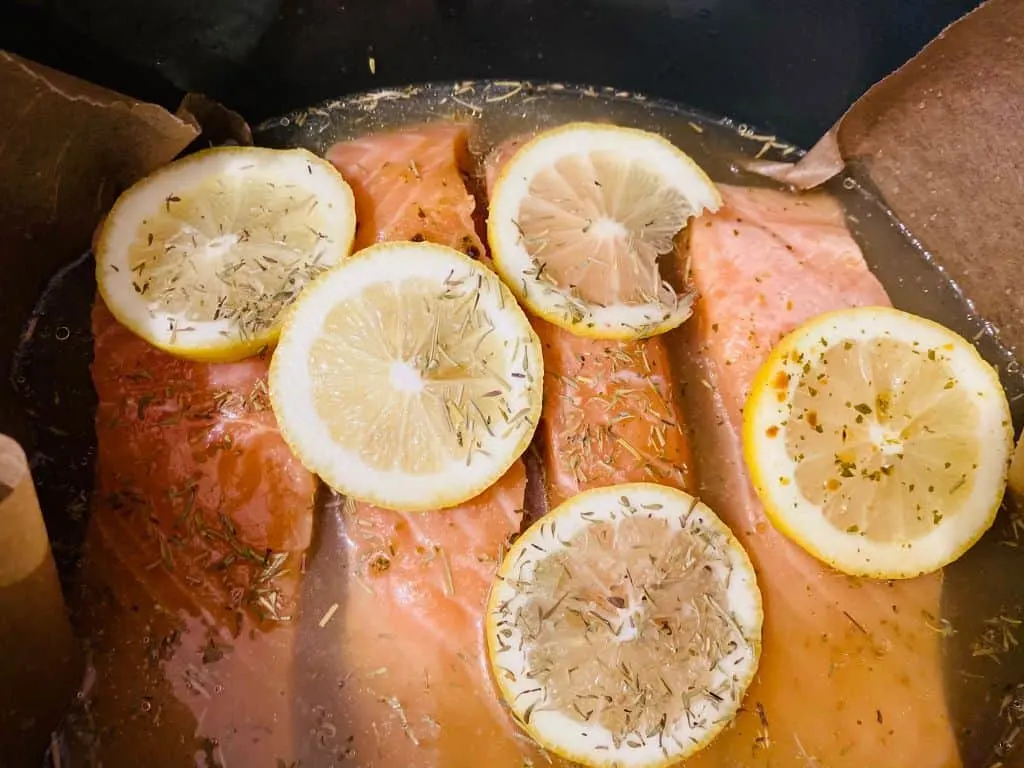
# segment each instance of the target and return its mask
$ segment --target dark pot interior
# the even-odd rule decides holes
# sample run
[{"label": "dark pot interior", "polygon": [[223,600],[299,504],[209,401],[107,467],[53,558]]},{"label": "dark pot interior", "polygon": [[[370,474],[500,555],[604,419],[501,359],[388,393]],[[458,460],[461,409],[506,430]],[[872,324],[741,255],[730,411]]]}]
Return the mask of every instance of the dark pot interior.
[{"label": "dark pot interior", "polygon": [[182,91],[199,90],[230,105],[252,122],[347,93],[415,82],[488,78],[507,78],[589,83],[648,93],[764,127],[802,145],[810,145],[864,90],[907,60],[949,23],[979,4],[974,0],[858,0],[512,0],[149,0],[96,0],[87,4],[65,0],[4,0],[0,30],[0,47],[138,97],[174,106]]}]

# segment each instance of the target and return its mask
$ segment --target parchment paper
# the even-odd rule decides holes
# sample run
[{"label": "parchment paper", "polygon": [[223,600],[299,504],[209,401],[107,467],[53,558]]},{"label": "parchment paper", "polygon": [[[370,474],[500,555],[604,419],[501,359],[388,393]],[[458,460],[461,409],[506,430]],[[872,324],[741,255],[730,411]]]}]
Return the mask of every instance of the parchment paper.
[{"label": "parchment paper", "polygon": [[23,420],[15,408],[6,370],[23,325],[44,284],[59,267],[84,251],[99,217],[123,189],[154,168],[170,160],[200,134],[199,124],[186,109],[174,116],[158,106],[136,101],[0,50],[0,281],[0,358],[4,375],[0,384],[0,429],[23,442],[26,436]]},{"label": "parchment paper", "polygon": [[852,173],[868,179],[902,221],[974,301],[979,313],[996,325],[1005,344],[1019,353],[1024,352],[1024,151],[1024,3],[1019,0],[992,0],[952,25],[906,65],[867,91],[798,165],[766,164],[761,171],[802,188],[813,187],[840,172],[845,164]]},{"label": "parchment paper", "polygon": [[6,370],[29,313],[47,280],[62,266],[85,251],[98,220],[124,188],[177,155],[200,135],[201,124],[209,124],[211,141],[252,141],[240,117],[201,96],[189,95],[175,116],[157,105],[143,103],[0,51],[0,361],[0,429],[17,439],[0,434],[0,626],[0,763],[7,765],[38,764],[51,734],[82,680],[81,654],[72,632],[31,474],[22,445],[29,445],[27,430]]}]

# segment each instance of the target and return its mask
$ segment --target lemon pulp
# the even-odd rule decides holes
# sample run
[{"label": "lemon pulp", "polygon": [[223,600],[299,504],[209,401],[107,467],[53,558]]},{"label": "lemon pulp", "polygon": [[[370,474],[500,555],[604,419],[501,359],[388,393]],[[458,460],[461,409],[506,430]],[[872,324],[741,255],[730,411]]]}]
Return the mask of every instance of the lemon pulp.
[{"label": "lemon pulp", "polygon": [[349,254],[356,218],[351,190],[338,173],[324,161],[302,150],[275,150],[249,147],[209,149],[168,165],[123,193],[107,218],[97,241],[97,273],[100,290],[109,308],[122,323],[154,345],[181,356],[200,359],[227,360],[243,357],[276,338],[281,314],[311,280]]}]

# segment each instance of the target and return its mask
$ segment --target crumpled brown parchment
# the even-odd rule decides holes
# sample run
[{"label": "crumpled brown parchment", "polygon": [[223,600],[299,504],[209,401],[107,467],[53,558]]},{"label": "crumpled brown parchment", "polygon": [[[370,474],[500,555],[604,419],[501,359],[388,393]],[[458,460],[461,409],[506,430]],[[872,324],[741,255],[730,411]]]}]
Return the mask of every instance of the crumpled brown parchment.
[{"label": "crumpled brown parchment", "polygon": [[871,88],[798,164],[763,163],[758,170],[801,189],[816,186],[846,168],[857,177],[867,178],[901,220],[973,300],[980,314],[997,326],[1003,343],[1018,352],[1024,351],[1024,154],[1020,137],[1024,121],[1024,3],[1019,0],[991,0],[952,25],[900,69]]},{"label": "crumpled brown parchment", "polygon": [[6,569],[0,566],[0,587],[6,588],[9,612],[0,623],[0,644],[9,663],[0,667],[5,693],[0,719],[4,757],[23,765],[40,759],[58,718],[80,682],[77,656],[29,467],[20,446],[32,444],[6,369],[33,306],[53,273],[88,249],[95,227],[121,191],[156,168],[168,162],[201,136],[211,143],[251,143],[251,133],[243,118],[200,94],[188,94],[174,115],[158,105],[138,101],[0,50],[0,356],[5,374],[0,379],[0,431],[17,439],[0,437],[0,551],[7,547]]},{"label": "crumpled brown parchment", "polygon": [[14,404],[5,372],[22,326],[45,283],[59,267],[84,252],[100,215],[110,207],[119,192],[153,169],[169,161],[200,134],[199,124],[186,110],[175,116],[157,105],[140,102],[0,50],[0,296],[0,355],[5,373],[0,382],[0,429],[24,442],[27,432]]}]

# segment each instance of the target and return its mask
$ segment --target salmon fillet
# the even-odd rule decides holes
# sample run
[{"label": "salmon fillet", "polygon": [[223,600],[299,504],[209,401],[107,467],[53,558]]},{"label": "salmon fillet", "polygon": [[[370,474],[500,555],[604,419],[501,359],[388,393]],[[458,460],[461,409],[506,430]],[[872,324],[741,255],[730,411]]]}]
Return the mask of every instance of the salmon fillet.
[{"label": "salmon fillet", "polygon": [[507,541],[520,530],[526,478],[522,464],[517,462],[501,481],[476,499],[458,507],[437,512],[404,514],[357,503],[346,506],[348,592],[345,609],[342,647],[350,680],[345,690],[343,708],[347,710],[355,737],[355,765],[377,768],[475,768],[479,766],[518,768],[532,751],[528,741],[518,739],[491,680],[483,642],[483,614],[490,586]]},{"label": "salmon fillet", "polygon": [[841,207],[827,196],[796,196],[776,191],[721,186],[725,207],[691,224],[692,274],[701,295],[696,318],[681,330],[689,359],[698,362],[686,385],[687,412],[694,416],[702,497],[727,521],[746,547],[757,570],[765,605],[764,646],[759,672],[736,723],[687,766],[820,766],[824,768],[947,768],[961,764],[943,693],[940,639],[936,631],[943,577],[937,574],[908,581],[884,582],[846,577],[827,568],[772,528],[749,482],[741,451],[742,408],[755,374],[777,340],[806,320],[825,311],[857,306],[890,304],[882,287],[868,270],[858,247],[846,229]]},{"label": "salmon fillet", "polygon": [[117,323],[99,299],[93,309],[94,358],[91,372],[98,397],[96,481],[83,570],[86,622],[99,641],[93,650],[97,676],[93,692],[93,713],[108,730],[101,734],[99,758],[113,765],[127,753],[138,763],[173,764],[193,762],[197,750],[229,763],[260,765],[268,754],[290,755],[292,747],[289,720],[293,626],[289,621],[294,607],[301,556],[310,544],[315,478],[294,458],[279,435],[266,393],[267,360],[257,358],[225,366],[182,361],[154,348]]},{"label": "salmon fillet", "polygon": [[[690,444],[682,414],[677,405],[665,340],[659,337],[638,341],[613,341],[582,338],[534,316],[530,320],[542,343],[545,372],[543,412],[539,432],[547,501],[550,508],[587,489],[627,482],[655,482],[682,489],[692,489],[695,482]],[[518,136],[499,145],[488,156],[483,166],[488,195],[496,182],[502,167],[527,138]]]},{"label": "salmon fillet", "polygon": [[[505,546],[522,522],[526,477],[522,462],[516,462],[501,480],[477,498],[453,509],[422,513],[399,513],[356,502],[346,505],[347,580],[341,648],[351,678],[344,691],[344,706],[353,722],[355,763],[365,768],[519,768],[540,754],[517,730],[503,708],[489,672],[484,643],[483,624],[487,595]],[[465,160],[467,128],[457,124],[435,124],[334,145],[326,155],[353,186],[361,222],[360,244],[412,237],[454,247],[478,257],[484,253],[473,222],[474,203],[464,184],[459,167]]]},{"label": "salmon fillet", "polygon": [[681,413],[675,402],[673,381],[664,340],[656,338],[634,343],[581,338],[535,317],[532,323],[542,342],[545,369],[544,400],[540,430],[548,503],[552,507],[585,490],[625,482],[655,482],[682,489],[693,488],[692,456]]},{"label": "salmon fillet", "polygon": [[442,122],[407,128],[400,131],[373,135],[336,144],[327,151],[326,158],[337,167],[354,191],[358,224],[354,248],[358,250],[376,242],[402,240],[427,241],[451,247],[475,258],[484,254],[484,247],[477,233],[473,218],[476,202],[464,183],[472,162],[468,147],[469,127],[463,124]]},{"label": "salmon fillet", "polygon": [[500,173],[505,164],[512,158],[516,151],[533,137],[529,135],[521,135],[506,140],[491,150],[484,159],[483,166],[484,183],[489,198]]}]

